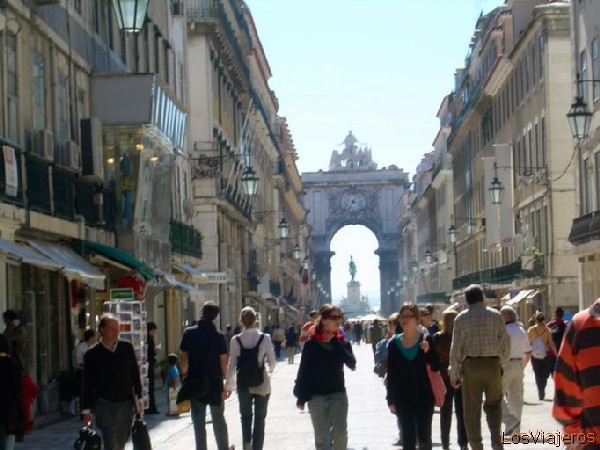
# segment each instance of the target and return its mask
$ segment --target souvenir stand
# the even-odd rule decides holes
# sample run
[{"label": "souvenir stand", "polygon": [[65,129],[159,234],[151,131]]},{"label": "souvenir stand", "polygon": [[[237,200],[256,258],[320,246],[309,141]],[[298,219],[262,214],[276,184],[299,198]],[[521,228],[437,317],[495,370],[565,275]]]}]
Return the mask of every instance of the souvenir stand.
[{"label": "souvenir stand", "polygon": [[141,383],[142,387],[142,394],[145,410],[149,407],[148,373],[146,331],[147,314],[145,300],[134,297],[134,290],[130,288],[110,289],[110,301],[103,303],[103,312],[115,315],[119,320],[120,334],[120,339],[126,340],[132,343],[140,370]]}]

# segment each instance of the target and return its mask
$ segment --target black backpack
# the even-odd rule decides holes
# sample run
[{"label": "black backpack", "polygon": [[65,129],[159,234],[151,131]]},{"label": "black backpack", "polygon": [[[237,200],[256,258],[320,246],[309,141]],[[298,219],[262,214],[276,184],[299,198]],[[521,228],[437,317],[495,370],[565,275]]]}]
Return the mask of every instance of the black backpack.
[{"label": "black backpack", "polygon": [[241,340],[237,335],[235,339],[236,339],[240,347],[240,355],[237,362],[237,377],[236,381],[238,387],[255,387],[261,385],[264,381],[264,368],[259,365],[258,358],[259,348],[264,338],[264,334],[261,335],[255,347],[249,348],[243,348]]},{"label": "black backpack", "polygon": [[565,322],[564,321],[560,323],[556,323],[550,330],[552,338],[555,344],[557,351],[560,350],[560,346],[561,346],[566,326]]}]

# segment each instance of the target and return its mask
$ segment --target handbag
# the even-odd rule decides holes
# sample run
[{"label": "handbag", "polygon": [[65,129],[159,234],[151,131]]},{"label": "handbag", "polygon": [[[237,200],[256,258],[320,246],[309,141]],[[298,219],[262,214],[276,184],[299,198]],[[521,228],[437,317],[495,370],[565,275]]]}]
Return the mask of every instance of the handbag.
[{"label": "handbag", "polygon": [[192,398],[196,399],[205,397],[209,391],[209,383],[208,374],[205,372],[201,377],[192,377],[188,376],[183,382],[177,394],[176,404],[191,400]]},{"label": "handbag", "polygon": [[140,414],[136,414],[135,418],[132,424],[131,430],[133,449],[136,450],[152,450],[151,442],[146,424],[143,420]]},{"label": "handbag", "polygon": [[434,404],[438,407],[442,407],[445,401],[445,397],[447,392],[447,388],[441,375],[440,371],[433,371],[427,362],[426,367],[428,376],[434,397]]},{"label": "handbag", "polygon": [[95,429],[90,426],[83,426],[79,431],[79,435],[74,444],[74,448],[77,450],[100,450],[103,448],[101,436],[97,433]]}]

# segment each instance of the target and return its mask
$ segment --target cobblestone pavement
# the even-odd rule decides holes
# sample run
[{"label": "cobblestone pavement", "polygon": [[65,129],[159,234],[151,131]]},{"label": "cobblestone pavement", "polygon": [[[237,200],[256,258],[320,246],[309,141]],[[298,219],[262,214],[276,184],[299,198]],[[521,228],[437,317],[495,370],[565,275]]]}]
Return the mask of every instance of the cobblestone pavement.
[{"label": "cobblestone pavement", "polygon": [[[356,372],[346,371],[346,382],[350,404],[348,421],[350,450],[369,450],[398,448],[391,445],[397,438],[395,417],[387,409],[384,386],[372,371],[373,357],[371,346],[364,344],[353,347],[359,363]],[[270,401],[266,427],[265,450],[277,450],[286,449],[303,450],[314,449],[312,429],[308,413],[302,413],[296,408],[292,390],[299,360],[298,354],[294,365],[288,365],[284,359],[279,362],[272,379],[273,392]],[[163,450],[177,448],[194,449],[193,427],[189,413],[177,418],[170,418],[162,414],[145,417],[150,430],[154,450]],[[562,429],[551,416],[552,400],[538,401],[532,368],[529,364],[526,369],[525,388],[525,401],[521,429],[522,433],[542,431],[546,433],[554,433]],[[78,418],[67,418],[54,424],[35,430],[25,438],[25,442],[17,444],[16,449],[40,450],[72,448],[80,425]],[[229,429],[230,443],[235,445],[238,450],[242,449],[241,428],[239,417],[237,397],[233,395],[226,403],[226,416]],[[526,444],[506,444],[505,449],[547,449],[555,446],[542,442]],[[439,433],[439,414],[435,413],[433,421],[433,436],[434,448],[441,448]],[[166,392],[158,390],[157,395],[159,410],[166,412]],[[212,428],[208,423],[209,449],[216,449]],[[484,434],[484,445],[489,446],[489,435],[483,414],[482,427]],[[545,396],[552,398],[553,386],[550,379]],[[455,433],[452,438],[453,450],[457,449]],[[133,448],[129,443],[127,450]]]}]

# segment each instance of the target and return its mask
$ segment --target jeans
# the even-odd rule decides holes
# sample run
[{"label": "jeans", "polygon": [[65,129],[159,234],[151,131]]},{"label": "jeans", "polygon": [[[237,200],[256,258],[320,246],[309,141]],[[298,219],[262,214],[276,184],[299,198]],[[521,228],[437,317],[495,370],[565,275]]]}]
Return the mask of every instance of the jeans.
[{"label": "jeans", "polygon": [[14,450],[15,446],[15,434],[8,434],[5,425],[0,424],[0,450]]},{"label": "jeans", "polygon": [[535,376],[536,385],[537,385],[539,399],[543,400],[545,396],[545,390],[549,374],[549,356],[542,359],[538,359],[533,357],[532,356],[531,361]]},{"label": "jeans", "polygon": [[93,412],[96,419],[96,424],[102,435],[105,450],[123,450],[129,438],[133,417],[133,405],[131,401],[121,402],[112,402],[102,399],[97,399],[94,404]]},{"label": "jeans", "polygon": [[281,355],[282,342],[274,341],[273,342],[275,357],[276,359],[280,359]]},{"label": "jeans", "polygon": [[415,404],[406,404],[396,405],[396,413],[401,422],[403,441],[403,450],[415,450],[418,444],[419,450],[432,450],[432,420],[434,408],[433,400],[427,401],[421,399]]},{"label": "jeans", "polygon": [[[242,431],[244,448],[249,447],[250,442],[252,450],[262,450],[264,443],[264,436],[265,420],[267,413],[267,408],[270,395],[265,396],[255,395],[250,393],[247,387],[245,388],[239,387],[237,391],[239,402],[239,407],[241,418]],[[254,417],[254,426],[252,426],[253,415]]]},{"label": "jeans", "polygon": [[502,379],[501,375],[502,369],[499,358],[495,357],[485,357],[471,358],[467,357],[462,363],[463,375],[462,391],[464,411],[464,418],[469,444],[472,450],[483,450],[483,441],[481,433],[481,416],[482,398],[485,393],[485,401],[483,401],[483,407],[491,437],[491,448],[495,450],[503,449],[503,444],[501,438],[502,416]]},{"label": "jeans", "polygon": [[345,391],[328,395],[313,395],[311,400],[308,401],[308,407],[315,434],[315,444],[316,450],[346,450],[348,441],[347,425],[348,399]]},{"label": "jeans", "polygon": [[[196,450],[207,450],[207,439],[205,426],[206,416],[206,410],[207,404],[197,399],[191,399],[191,415],[194,426],[194,430],[196,445]],[[219,406],[209,405],[212,418],[214,432],[218,450],[228,450],[229,445],[228,440],[228,434],[227,425],[224,416],[224,403],[222,400]]]}]

